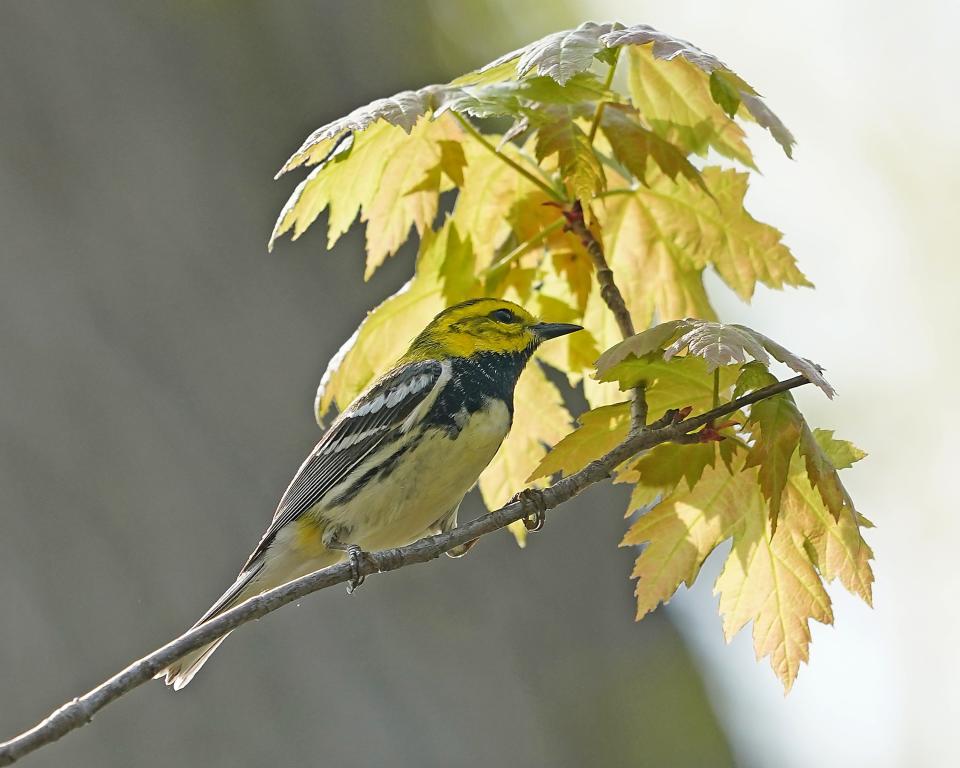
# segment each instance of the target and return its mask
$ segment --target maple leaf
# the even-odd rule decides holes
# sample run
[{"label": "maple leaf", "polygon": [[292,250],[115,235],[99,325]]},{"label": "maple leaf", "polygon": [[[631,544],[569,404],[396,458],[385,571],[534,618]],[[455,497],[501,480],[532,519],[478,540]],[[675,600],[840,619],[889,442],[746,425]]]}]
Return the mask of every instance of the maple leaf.
[{"label": "maple leaf", "polygon": [[[558,443],[570,430],[570,416],[556,387],[549,381],[538,363],[532,361],[521,375],[516,387],[514,398],[519,405],[536,403],[536,407],[520,407],[516,409],[511,430],[494,458],[481,475],[478,484],[487,509],[495,510],[507,503],[519,491],[529,485],[528,478],[546,452],[548,446]],[[521,520],[509,527],[520,546],[524,546],[527,532]]]},{"label": "maple leaf", "polygon": [[[407,195],[422,191],[435,192],[444,192],[452,188],[451,184],[455,186],[464,186],[463,169],[467,163],[463,147],[458,141],[440,140],[436,143],[440,151],[440,157],[436,165],[428,169],[420,182],[406,192]],[[444,184],[444,177],[449,180],[449,184]]]},{"label": "maple leaf", "polygon": [[[762,491],[768,502],[772,528],[776,530],[780,511],[781,499],[787,480],[792,458],[800,443],[804,422],[791,395],[785,392],[766,399],[752,405],[747,424],[754,442],[746,458],[746,468],[758,466],[758,480]],[[775,379],[770,375],[771,384]]]},{"label": "maple leaf", "polygon": [[[698,357],[678,357],[666,362],[660,355],[655,353],[639,357],[631,357],[603,369],[599,376],[601,381],[618,381],[621,390],[626,391],[644,383],[647,403],[651,414],[660,414],[672,408],[692,407],[694,413],[704,412],[713,408],[713,377],[708,373],[706,361]],[[716,369],[718,375],[721,396],[729,393],[737,377],[738,366],[722,366]]]},{"label": "maple leaf", "polygon": [[630,408],[626,402],[593,409],[582,414],[577,419],[579,426],[560,441],[547,453],[527,479],[527,482],[556,474],[568,475],[580,470],[592,461],[605,454],[618,445],[628,434],[630,422]]},{"label": "maple leaf", "polygon": [[[470,238],[476,253],[478,268],[488,267],[493,261],[498,249],[511,234],[510,214],[517,202],[533,192],[540,192],[535,184],[504,162],[502,158],[476,143],[467,143],[464,147],[467,164],[463,171],[464,181],[457,197],[452,216],[457,228],[461,234]],[[499,153],[523,165],[533,166],[533,161],[519,148],[509,143],[500,148]]]},{"label": "maple leaf", "polygon": [[[872,585],[874,578],[870,564],[873,554],[871,549],[862,538],[858,521],[853,515],[836,516],[825,506],[822,494],[818,494],[811,485],[809,471],[798,455],[794,455],[789,479],[782,501],[783,513],[802,534],[807,545],[808,553],[821,574],[829,582],[838,577],[847,590],[860,596],[868,605],[872,605]],[[833,457],[833,470],[845,468],[866,455],[851,443],[834,439],[832,431],[818,429],[811,433],[825,455]]]},{"label": "maple leaf", "polygon": [[669,62],[657,61],[651,49],[636,46],[628,51],[628,83],[632,102],[657,134],[685,151],[704,156],[712,149],[751,168],[755,168],[753,156],[746,142],[746,135],[741,126],[727,116],[713,98],[701,72],[681,61]]},{"label": "maple leaf", "polygon": [[809,660],[810,618],[829,625],[833,620],[831,602],[818,573],[807,553],[802,538],[785,517],[774,534],[767,525],[767,514],[759,488],[746,470],[738,487],[737,502],[742,513],[742,521],[733,538],[733,546],[715,585],[714,592],[719,595],[724,635],[728,642],[748,621],[753,621],[754,649],[758,659],[769,655],[772,668],[788,691],[796,678],[801,663]]},{"label": "maple leaf", "polygon": [[746,174],[709,167],[702,174],[711,195],[693,185],[677,184],[659,170],[649,169],[647,177],[648,185],[609,195],[594,203],[602,231],[605,253],[636,324],[648,325],[655,311],[664,321],[691,315],[714,320],[715,314],[703,288],[702,271],[712,264],[721,278],[743,298],[749,300],[758,281],[773,287],[808,284],[777,230],[753,219],[743,208],[743,196],[746,191]]},{"label": "maple leaf", "polygon": [[621,100],[621,96],[605,87],[594,74],[586,72],[580,72],[562,83],[545,76],[474,85],[466,85],[449,91],[444,97],[443,104],[439,111],[449,110],[479,118],[504,117],[523,117],[537,125],[550,120],[539,107],[546,105],[591,105],[599,101],[616,102]]},{"label": "maple leaf", "polygon": [[591,22],[585,22],[575,29],[553,33],[500,57],[479,70],[481,74],[496,69],[501,71],[504,66],[516,60],[514,75],[520,78],[535,70],[539,75],[548,76],[562,84],[566,82],[577,74],[586,70],[593,64],[596,55],[605,47],[600,41],[601,36],[623,25],[611,23],[598,24]]},{"label": "maple leaf", "polygon": [[776,382],[763,370],[770,366],[770,355],[807,378],[831,398],[836,393],[823,377],[821,367],[805,358],[799,357],[768,337],[744,325],[719,323],[690,318],[665,322],[639,333],[615,345],[603,353],[597,361],[597,372],[603,379],[612,368],[631,356],[643,358],[662,350],[664,360],[669,360],[685,350],[692,356],[702,357],[708,362],[707,372],[730,363],[746,363],[749,354],[763,369],[745,365],[735,396]]},{"label": "maple leaf", "polygon": [[[852,500],[842,484],[837,470],[849,465],[863,457],[864,453],[850,444],[832,439],[832,433],[818,431],[813,433],[804,422],[800,440],[799,454],[803,457],[807,475],[811,484],[819,493],[827,509],[835,520],[839,521],[844,517],[850,517],[853,521],[858,519]],[[848,515],[843,514],[846,509]]]},{"label": "maple leaf", "polygon": [[[774,532],[768,521],[768,507],[761,488],[756,468],[747,468],[743,451],[731,454],[722,462],[716,462],[713,446],[660,446],[620,475],[622,479],[638,483],[627,511],[650,505],[660,494],[667,498],[634,520],[621,545],[630,546],[650,542],[638,557],[632,576],[637,580],[638,619],[670,599],[682,582],[691,587],[709,553],[730,537],[734,544],[716,584],[725,636],[729,641],[749,620],[754,622],[754,645],[758,658],[769,655],[772,667],[788,691],[796,677],[801,662],[809,659],[809,619],[833,623],[832,606],[822,581],[839,578],[844,586],[869,603],[873,578],[869,563],[872,554],[851,516],[835,521],[810,485],[801,459],[794,453],[783,498],[780,527]],[[860,453],[846,442],[833,440],[831,433],[817,431],[826,451],[855,456]],[[686,452],[695,448],[701,455]]]},{"label": "maple leaf", "polygon": [[607,47],[630,45],[630,86],[634,103],[641,112],[668,132],[671,126],[686,129],[678,132],[692,150],[701,155],[708,144],[723,154],[752,166],[752,157],[746,147],[742,130],[731,120],[742,103],[750,117],[769,131],[787,155],[791,156],[795,139],[779,118],[765,104],[752,87],[714,56],[685,41],[660,32],[644,24],[605,33],[600,39]]},{"label": "maple leaf", "polygon": [[[332,247],[359,214],[366,224],[367,262],[365,277],[369,277],[378,266],[406,240],[413,224],[421,236],[430,226],[437,214],[440,185],[439,170],[446,166],[453,174],[456,161],[448,144],[459,142],[463,131],[452,117],[442,117],[435,120],[421,119],[409,132],[384,122],[376,123],[360,134],[352,134],[352,145],[316,167],[297,187],[282,211],[270,239],[270,248],[277,238],[292,229],[295,240],[310,226],[325,208],[331,207],[328,226],[328,248]],[[424,185],[416,183],[434,169],[436,184]]]},{"label": "maple leaf", "polygon": [[335,146],[349,134],[357,134],[380,122],[385,126],[395,126],[410,134],[420,117],[436,109],[442,104],[450,86],[428,85],[417,90],[406,90],[389,97],[375,100],[354,110],[347,115],[322,126],[311,133],[296,152],[291,156],[278,173],[277,177],[302,165],[311,165],[324,161]]},{"label": "maple leaf", "polygon": [[[658,446],[646,461],[645,470],[659,473],[659,477],[645,476],[641,489],[642,496],[632,496],[627,513],[654,500],[647,498],[650,489],[668,495],[667,499],[636,519],[622,540],[621,546],[634,546],[649,542],[636,561],[631,577],[638,579],[636,590],[638,620],[662,603],[667,603],[682,582],[692,586],[705,559],[722,542],[734,534],[744,515],[743,496],[751,487],[738,475],[731,474],[722,466],[713,468],[714,447],[707,446]],[[682,491],[674,493],[687,470],[679,460],[698,455],[699,476]],[[671,454],[671,461],[662,463],[665,454]]]},{"label": "maple leaf", "polygon": [[549,118],[537,131],[536,155],[539,162],[557,152],[560,175],[575,198],[587,202],[606,187],[606,178],[588,136],[578,124],[573,110],[569,108],[554,108],[547,111]]},{"label": "maple leaf", "polygon": [[727,464],[738,445],[735,441],[686,445],[671,443],[658,445],[635,461],[617,472],[614,483],[631,483],[633,488],[627,510],[628,516],[635,511],[644,509],[673,493],[682,480],[686,481],[687,487],[691,489],[698,483],[707,466],[714,466],[716,453],[719,452]]},{"label": "maple leaf", "polygon": [[[457,80],[458,84],[487,83],[505,79],[521,79],[533,73],[552,78],[562,85],[589,69],[598,60],[614,64],[616,51],[627,45],[631,56],[631,88],[636,106],[659,123],[684,128],[687,138],[695,139],[689,148],[701,154],[709,144],[722,153],[752,165],[752,159],[741,129],[732,120],[742,104],[750,118],[768,130],[790,157],[795,140],[782,122],[766,105],[751,86],[714,56],[685,41],[642,24],[626,27],[620,24],[586,22],[575,29],[556,32],[500,57],[476,72]],[[653,71],[656,85],[646,88],[643,77],[649,72],[635,73],[636,62],[647,58],[664,69],[664,73]]]},{"label": "maple leaf", "polygon": [[646,185],[647,164],[652,160],[673,181],[680,174],[706,191],[707,190],[699,171],[676,146],[641,125],[639,121],[639,113],[631,107],[615,104],[605,104],[600,126],[609,142],[615,157],[632,175]]},{"label": "maple leaf", "polygon": [[628,193],[606,197],[596,203],[595,211],[600,225],[605,254],[636,325],[647,326],[656,312],[666,320],[691,315],[713,318],[715,314],[704,290],[702,281],[703,261],[678,241],[681,227],[690,226],[684,211],[678,218],[667,201],[658,195],[664,183],[676,187],[667,177],[661,175],[660,180],[652,180],[650,189],[643,187]]}]

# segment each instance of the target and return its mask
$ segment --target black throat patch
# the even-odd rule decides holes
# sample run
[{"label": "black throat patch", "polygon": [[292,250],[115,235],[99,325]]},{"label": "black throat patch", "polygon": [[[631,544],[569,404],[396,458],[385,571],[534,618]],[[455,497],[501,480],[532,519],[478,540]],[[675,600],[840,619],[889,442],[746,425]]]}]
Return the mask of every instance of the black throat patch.
[{"label": "black throat patch", "polygon": [[506,404],[512,421],[514,409],[513,397],[516,383],[533,350],[513,353],[484,352],[467,358],[451,358],[452,377],[440,394],[428,418],[428,423],[445,429],[455,440],[463,426],[464,410],[468,416],[483,408],[490,399],[501,400]]}]

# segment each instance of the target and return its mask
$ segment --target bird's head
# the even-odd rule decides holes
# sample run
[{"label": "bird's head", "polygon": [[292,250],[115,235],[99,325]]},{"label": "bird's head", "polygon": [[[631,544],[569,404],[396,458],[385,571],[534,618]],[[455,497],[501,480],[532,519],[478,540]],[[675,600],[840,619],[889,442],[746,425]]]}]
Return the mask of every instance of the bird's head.
[{"label": "bird's head", "polygon": [[531,354],[543,341],[581,330],[581,326],[572,324],[541,322],[520,306],[508,301],[490,298],[482,298],[466,301],[448,308],[438,314],[415,339],[403,360],[409,362],[425,359],[439,359],[453,357],[468,357],[485,353],[516,354]]}]

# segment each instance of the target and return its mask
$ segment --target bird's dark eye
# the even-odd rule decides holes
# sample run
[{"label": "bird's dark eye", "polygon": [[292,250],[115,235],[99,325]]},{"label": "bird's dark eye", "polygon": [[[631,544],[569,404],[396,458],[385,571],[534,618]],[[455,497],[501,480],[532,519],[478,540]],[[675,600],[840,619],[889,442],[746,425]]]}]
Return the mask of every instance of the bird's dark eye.
[{"label": "bird's dark eye", "polygon": [[499,322],[506,323],[512,323],[517,321],[517,319],[513,312],[508,309],[497,309],[490,313],[489,317]]}]

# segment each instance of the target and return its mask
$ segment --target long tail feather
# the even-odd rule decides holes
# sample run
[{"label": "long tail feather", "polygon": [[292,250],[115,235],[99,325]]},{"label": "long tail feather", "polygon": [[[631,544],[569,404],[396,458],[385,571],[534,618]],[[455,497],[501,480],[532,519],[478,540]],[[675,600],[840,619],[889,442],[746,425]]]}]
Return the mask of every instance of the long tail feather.
[{"label": "long tail feather", "polygon": [[[175,691],[180,690],[188,684],[203,665],[230,633],[210,643],[197,649],[158,673],[154,679],[164,678],[166,684],[172,686]],[[243,572],[231,586],[191,628],[196,627],[226,611],[251,596],[262,591],[263,586],[251,583],[262,568],[259,565]]]}]

